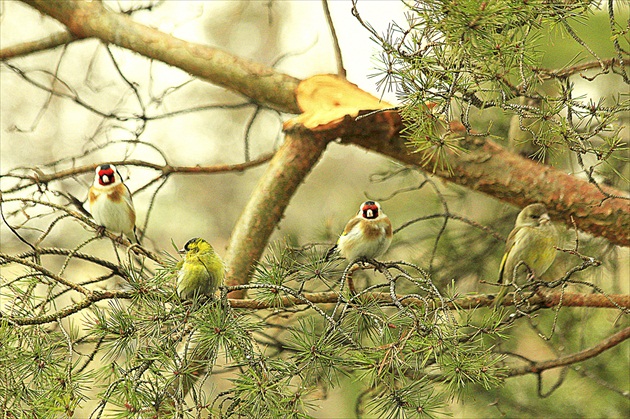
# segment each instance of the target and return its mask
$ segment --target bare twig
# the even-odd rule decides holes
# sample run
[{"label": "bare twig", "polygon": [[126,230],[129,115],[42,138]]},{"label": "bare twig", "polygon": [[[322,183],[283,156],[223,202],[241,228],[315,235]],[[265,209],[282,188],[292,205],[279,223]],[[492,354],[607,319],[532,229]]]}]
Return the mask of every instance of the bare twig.
[{"label": "bare twig", "polygon": [[588,349],[569,355],[546,361],[530,361],[528,365],[510,369],[507,373],[508,378],[532,373],[539,374],[545,370],[569,365],[583,361],[594,357],[626,340],[630,337],[630,326],[601,341],[596,345]]},{"label": "bare twig", "polygon": [[[161,176],[169,176],[172,174],[210,174],[236,172],[241,172],[263,164],[269,162],[273,156],[271,152],[257,158],[246,162],[234,164],[220,164],[208,166],[172,166],[168,164],[157,164],[141,160],[130,160],[112,161],[108,163],[118,166],[131,166],[149,168],[161,172]],[[29,183],[17,185],[2,191],[5,194],[16,192],[33,185],[42,185],[51,182],[88,173],[92,173],[100,163],[95,163],[87,165],[78,166],[56,171],[49,174],[43,173],[41,169],[37,168],[27,169],[21,169],[22,173],[16,170],[0,176],[6,178],[14,178],[28,180]],[[26,171],[31,170],[32,174]]]},{"label": "bare twig", "polygon": [[333,47],[335,54],[337,66],[337,74],[341,77],[346,78],[346,71],[343,64],[343,60],[341,50],[333,21],[330,12],[329,6],[327,0],[322,0],[322,4],[324,11],[325,16],[330,30],[333,43]]}]

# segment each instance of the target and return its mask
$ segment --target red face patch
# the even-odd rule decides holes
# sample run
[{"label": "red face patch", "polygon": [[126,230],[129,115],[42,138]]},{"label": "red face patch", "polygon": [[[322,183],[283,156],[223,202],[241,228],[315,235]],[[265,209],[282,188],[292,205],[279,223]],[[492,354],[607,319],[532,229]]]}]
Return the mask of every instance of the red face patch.
[{"label": "red face patch", "polygon": [[377,205],[373,202],[371,202],[364,205],[363,204],[362,211],[363,217],[367,219],[373,219],[377,218],[379,214],[379,210]]},{"label": "red face patch", "polygon": [[103,186],[106,186],[111,184],[114,183],[115,179],[115,175],[114,171],[111,167],[107,166],[109,167],[99,170],[98,174],[99,184]]}]

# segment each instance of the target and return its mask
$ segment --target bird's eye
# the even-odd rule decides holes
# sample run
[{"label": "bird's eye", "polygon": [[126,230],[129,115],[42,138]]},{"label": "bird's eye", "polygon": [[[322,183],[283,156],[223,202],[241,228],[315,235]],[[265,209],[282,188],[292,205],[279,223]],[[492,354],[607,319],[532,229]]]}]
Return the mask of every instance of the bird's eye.
[{"label": "bird's eye", "polygon": [[188,240],[184,246],[184,248],[187,252],[188,251],[192,250],[197,247],[192,245],[195,245],[199,239],[198,238],[195,238]]}]

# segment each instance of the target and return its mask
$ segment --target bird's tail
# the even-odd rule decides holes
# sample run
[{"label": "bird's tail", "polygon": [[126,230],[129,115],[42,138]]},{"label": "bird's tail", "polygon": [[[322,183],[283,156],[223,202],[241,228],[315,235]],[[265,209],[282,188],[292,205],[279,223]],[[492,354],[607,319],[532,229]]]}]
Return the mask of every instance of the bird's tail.
[{"label": "bird's tail", "polygon": [[501,307],[503,301],[508,291],[509,286],[507,284],[502,286],[500,290],[497,294],[492,305],[493,305],[494,309],[497,310]]},{"label": "bird's tail", "polygon": [[338,250],[338,246],[336,244],[328,250],[326,254],[324,259],[325,261],[329,261],[337,251]]},{"label": "bird's tail", "polygon": [[134,227],[131,233],[133,234],[127,234],[128,239],[133,243],[137,244],[142,245],[138,234],[138,230],[134,225]]}]

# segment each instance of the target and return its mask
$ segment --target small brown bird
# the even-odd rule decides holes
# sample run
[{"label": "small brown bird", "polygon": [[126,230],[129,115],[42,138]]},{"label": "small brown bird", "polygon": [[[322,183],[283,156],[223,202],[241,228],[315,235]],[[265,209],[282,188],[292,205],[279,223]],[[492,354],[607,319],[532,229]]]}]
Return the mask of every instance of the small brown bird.
[{"label": "small brown bird", "polygon": [[102,164],[96,168],[95,180],[89,191],[89,199],[91,215],[98,224],[115,233],[123,233],[133,242],[138,242],[135,232],[135,223],[136,215],[130,191],[123,182],[120,174],[114,165],[108,164]]},{"label": "small brown bird", "polygon": [[335,246],[328,251],[327,258],[336,250],[345,258],[350,261],[362,258],[369,259],[374,259],[384,254],[390,246],[392,239],[392,224],[388,217],[382,212],[380,204],[374,201],[366,201],[361,204],[358,214],[347,223]]},{"label": "small brown bird", "polygon": [[[514,228],[509,235],[506,244],[506,248],[500,266],[498,283],[510,284],[515,280],[514,271],[520,262],[519,271],[526,270],[523,263],[532,271],[534,277],[539,278],[545,273],[552,264],[556,256],[556,247],[559,243],[559,236],[557,231],[551,223],[546,207],[539,202],[526,207],[519,213]],[[500,305],[507,291],[507,287],[503,287],[495,299],[495,307]]]}]

